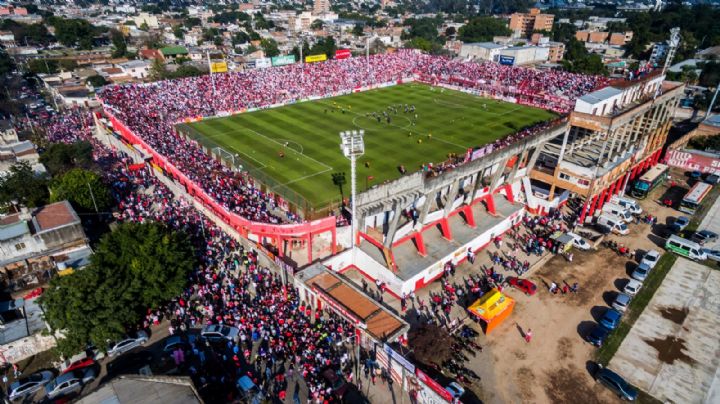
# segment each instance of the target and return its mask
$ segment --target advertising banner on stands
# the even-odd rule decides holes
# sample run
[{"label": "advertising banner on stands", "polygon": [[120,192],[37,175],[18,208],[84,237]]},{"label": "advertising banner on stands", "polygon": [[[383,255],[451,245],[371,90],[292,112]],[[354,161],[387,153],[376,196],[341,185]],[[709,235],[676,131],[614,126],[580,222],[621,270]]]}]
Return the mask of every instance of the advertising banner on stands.
[{"label": "advertising banner on stands", "polygon": [[258,68],[268,68],[272,66],[271,59],[269,58],[259,58],[255,60],[255,67]]},{"label": "advertising banner on stands", "polygon": [[228,72],[228,66],[226,62],[224,61],[220,61],[222,62],[212,62],[210,65],[212,74],[213,73],[224,73]]},{"label": "advertising banner on stands", "polygon": [[498,62],[502,65],[507,65],[511,66],[514,65],[515,61],[515,57],[509,56],[499,55],[499,57]]},{"label": "advertising banner on stands", "polygon": [[346,59],[351,57],[352,56],[350,50],[348,49],[340,49],[336,50],[334,58],[339,60],[342,59]]},{"label": "advertising banner on stands", "polygon": [[685,150],[668,150],[666,157],[668,165],[690,171],[699,171],[703,173],[709,173],[720,174],[720,154],[706,152],[700,151],[683,149]]},{"label": "advertising banner on stands", "polygon": [[416,369],[416,376],[421,385],[417,395],[417,402],[425,404],[432,404],[451,403],[453,400],[452,395],[438,383],[433,379],[419,369]]},{"label": "advertising banner on stands", "polygon": [[272,66],[282,66],[291,64],[295,63],[295,56],[291,54],[290,55],[286,55],[273,57],[271,59]]},{"label": "advertising banner on stands", "polygon": [[305,61],[306,63],[310,63],[321,62],[327,60],[327,56],[324,54],[320,54],[316,55],[310,55],[305,57]]}]

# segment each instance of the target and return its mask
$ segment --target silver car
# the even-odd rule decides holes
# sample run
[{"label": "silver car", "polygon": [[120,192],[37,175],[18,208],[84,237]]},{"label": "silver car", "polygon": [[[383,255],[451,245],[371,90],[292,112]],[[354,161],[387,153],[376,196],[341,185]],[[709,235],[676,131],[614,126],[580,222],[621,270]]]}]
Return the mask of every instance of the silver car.
[{"label": "silver car", "polygon": [[92,382],[97,376],[97,371],[92,367],[82,369],[78,369],[61,375],[45,385],[46,396],[50,399],[54,399],[58,397],[65,396],[74,393],[79,393],[85,384]]},{"label": "silver car", "polygon": [[630,302],[631,298],[630,296],[624,293],[619,293],[615,300],[613,302],[611,306],[617,310],[621,312],[625,312]]},{"label": "silver car", "polygon": [[32,374],[26,378],[22,378],[10,384],[8,397],[12,401],[24,399],[33,395],[55,376],[51,371],[41,371]]},{"label": "silver car", "polygon": [[143,345],[147,342],[149,338],[146,332],[141,330],[137,332],[134,336],[129,336],[118,342],[109,344],[107,354],[111,357],[119,355],[129,351],[139,346]]},{"label": "silver car", "polygon": [[201,337],[205,340],[210,342],[229,341],[234,341],[238,338],[240,331],[238,328],[230,326],[216,325],[206,325],[201,332]]},{"label": "silver car", "polygon": [[715,261],[720,262],[720,250],[716,250],[705,248],[701,249],[706,253],[708,259]]}]

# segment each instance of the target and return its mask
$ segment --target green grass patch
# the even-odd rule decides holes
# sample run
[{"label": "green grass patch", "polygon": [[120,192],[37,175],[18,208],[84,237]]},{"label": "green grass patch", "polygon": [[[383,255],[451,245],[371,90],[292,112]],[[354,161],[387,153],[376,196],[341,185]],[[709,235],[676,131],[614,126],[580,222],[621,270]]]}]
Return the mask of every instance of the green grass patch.
[{"label": "green grass patch", "polygon": [[[340,200],[340,191],[332,182],[332,173],[345,172],[349,184],[350,166],[340,149],[340,132],[350,130],[365,130],[365,155],[357,161],[358,190],[400,177],[399,165],[404,165],[408,173],[418,171],[423,164],[445,162],[450,154],[464,155],[469,148],[485,145],[525,127],[554,118],[555,114],[541,109],[477,97],[466,93],[417,84],[405,84],[365,92],[312,101],[193,123],[188,126],[199,134],[197,140],[210,148],[220,146],[231,154],[236,154],[244,169],[274,192],[292,201],[304,198],[311,207],[320,208]],[[414,111],[405,111],[405,104],[416,107]],[[383,115],[383,111],[390,115],[390,123]],[[348,183],[344,191],[350,193]],[[381,116],[380,122],[373,114]]]}]

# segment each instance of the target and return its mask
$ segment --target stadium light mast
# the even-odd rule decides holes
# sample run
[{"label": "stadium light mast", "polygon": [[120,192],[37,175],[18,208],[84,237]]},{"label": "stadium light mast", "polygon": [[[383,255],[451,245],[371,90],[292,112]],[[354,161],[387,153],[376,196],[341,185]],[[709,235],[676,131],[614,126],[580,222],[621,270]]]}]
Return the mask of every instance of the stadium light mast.
[{"label": "stadium light mast", "polygon": [[351,248],[355,247],[355,239],[357,230],[356,215],[356,159],[364,154],[364,130],[340,131],[341,145],[341,149],[346,158],[350,159],[351,167]]}]

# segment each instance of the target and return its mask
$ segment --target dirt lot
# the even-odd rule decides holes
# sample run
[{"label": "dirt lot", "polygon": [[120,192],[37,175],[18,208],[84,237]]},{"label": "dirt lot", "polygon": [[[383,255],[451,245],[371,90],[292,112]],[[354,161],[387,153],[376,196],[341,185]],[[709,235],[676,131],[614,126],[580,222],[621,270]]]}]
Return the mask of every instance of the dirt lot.
[{"label": "dirt lot", "polygon": [[[662,244],[668,218],[678,216],[680,212],[659,206],[656,200],[667,191],[657,188],[648,199],[641,201],[644,211],[658,216],[658,224],[653,227],[646,224],[631,224],[629,235],[607,237],[638,251],[635,261],[621,256],[609,249],[601,246],[595,251],[576,251],[572,263],[558,255],[526,277],[539,285],[536,296],[527,296],[516,290],[506,292],[517,301],[514,312],[505,324],[484,337],[486,349],[473,366],[483,376],[482,387],[483,397],[488,403],[521,402],[547,403],[556,402],[606,403],[620,401],[608,389],[594,382],[591,374],[595,369],[593,358],[594,347],[584,341],[584,337],[601,317],[620,289],[624,287],[637,261],[646,250],[655,249],[662,252]],[[577,294],[553,295],[547,291],[551,282],[572,284],[577,281],[581,287]],[[521,337],[528,328],[532,328],[533,338],[529,344]]]}]

